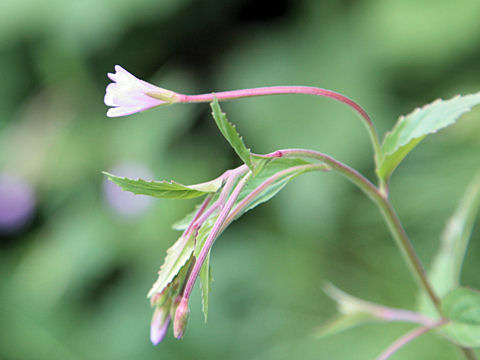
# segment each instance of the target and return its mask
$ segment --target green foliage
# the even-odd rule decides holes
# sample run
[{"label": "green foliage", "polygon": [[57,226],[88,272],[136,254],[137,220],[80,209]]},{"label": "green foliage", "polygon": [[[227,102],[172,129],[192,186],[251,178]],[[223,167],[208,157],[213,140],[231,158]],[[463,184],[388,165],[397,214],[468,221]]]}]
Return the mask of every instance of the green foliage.
[{"label": "green foliage", "polygon": [[254,170],[254,164],[252,161],[250,150],[246,147],[241,136],[237,132],[234,125],[230,123],[227,119],[226,114],[222,112],[217,99],[215,98],[210,105],[212,110],[212,114],[217,126],[222,134],[240,158],[250,169]]},{"label": "green foliage", "polygon": [[[320,169],[313,167],[307,165],[314,165],[314,163],[298,158],[274,158],[265,164],[256,175],[253,175],[241,191],[234,207],[265,181],[276,174],[287,169],[293,170],[278,177],[275,181],[254,197],[247,207],[242,210],[236,217],[237,218],[257,206],[269,200],[281,190],[295,177],[303,173]],[[186,229],[197,212],[199,205],[197,205],[194,210],[181,219],[175,222],[172,226],[173,229],[182,231]],[[213,203],[217,196],[214,196],[211,202]],[[321,170],[329,170],[326,167]]]},{"label": "green foliage", "polygon": [[103,172],[110,180],[122,188],[123,190],[131,192],[138,195],[146,195],[158,198],[179,199],[189,199],[199,197],[212,192],[216,192],[222,184],[220,179],[216,179],[210,182],[199,184],[186,186],[172,181],[147,181],[140,179],[131,179],[123,177],[119,177],[105,172]]},{"label": "green foliage", "polygon": [[480,292],[475,290],[464,288],[458,288],[448,293],[442,300],[442,309],[445,316],[451,321],[441,328],[441,332],[452,341],[460,345],[468,347],[476,347],[480,346]]},{"label": "green foliage", "polygon": [[463,114],[467,112],[474,106],[480,104],[480,93],[469,95],[457,96],[449,100],[437,100],[432,103],[416,109],[411,113],[405,116],[400,117],[392,131],[386,134],[382,147],[382,153],[380,157],[380,163],[377,171],[380,178],[387,180],[395,169],[408,153],[427,135],[435,132],[452,124]]},{"label": "green foliage", "polygon": [[[298,158],[275,158],[269,162],[262,168],[260,172],[251,178],[241,192],[237,200],[237,204],[246,197],[269,178],[278,174],[278,177],[267,187],[253,198],[251,202],[237,215],[237,218],[246,212],[269,200],[277,194],[281,190],[293,179],[297,176],[303,173],[319,169],[318,167],[308,166],[310,165],[314,165],[314,163]],[[321,170],[326,170],[329,168],[326,167]]]},{"label": "green foliage", "polygon": [[[202,294],[202,309],[204,316],[205,322],[207,322],[208,316],[208,300],[209,296],[211,279],[210,268],[210,251],[209,251],[202,266],[199,276]],[[218,214],[213,214],[201,227],[198,231],[196,238],[194,253],[195,258],[198,258],[202,249],[203,248],[215,222],[218,218]]]},{"label": "green foliage", "polygon": [[202,295],[202,310],[204,317],[205,322],[207,322],[208,318],[209,294],[211,286],[212,279],[210,261],[210,251],[209,251],[203,264],[199,276]]},{"label": "green foliage", "polygon": [[167,285],[173,280],[190,258],[195,248],[195,236],[183,237],[182,235],[174,244],[174,245],[167,250],[167,254],[163,263],[158,273],[158,278],[147,295],[149,297],[164,290]]},{"label": "green foliage", "polygon": [[[478,88],[478,0],[455,2],[384,1],[332,2],[305,0],[253,22],[238,22],[238,15],[252,9],[245,1],[137,0],[118,1],[0,0],[0,70],[0,169],[26,175],[35,191],[39,218],[14,235],[1,235],[0,268],[0,307],[5,310],[0,317],[0,358],[48,360],[134,358],[152,360],[160,357],[183,360],[199,353],[207,359],[373,359],[378,353],[378,343],[386,344],[399,334],[387,326],[366,326],[318,343],[305,334],[327,314],[330,304],[316,284],[326,273],[344,287],[370,293],[379,301],[411,305],[411,282],[402,280],[406,270],[396,262],[398,253],[388,244],[374,208],[350,192],[350,185],[331,176],[302,178],[264,211],[260,222],[245,218],[247,227],[232,227],[215,260],[216,283],[209,303],[216,302],[209,326],[191,320],[187,339],[180,344],[171,338],[155,348],[146,341],[150,308],[141,298],[163,256],[156,250],[169,247],[175,238],[168,226],[189,206],[185,201],[162,203],[137,217],[129,218],[110,210],[104,195],[98,169],[111,169],[122,161],[141,163],[157,174],[175,174],[175,179],[205,179],[231,161],[218,142],[208,141],[210,134],[199,133],[196,120],[203,105],[177,106],[114,120],[106,118],[100,98],[108,81],[104,76],[116,62],[157,85],[180,91],[235,89],[257,85],[298,83],[343,90],[375,112],[374,120],[379,129],[389,128],[388,119],[395,118],[394,108],[385,107],[388,98],[401,107],[419,99]],[[262,151],[295,146],[325,150],[364,168],[371,159],[361,125],[350,124],[350,112],[326,99],[281,96],[228,103],[248,143]],[[424,170],[415,181],[405,170],[394,190],[397,200],[416,195],[412,201],[398,201],[398,211],[408,228],[413,226],[425,260],[435,251],[436,219],[446,217],[456,194],[455,185],[464,182],[478,162],[480,126],[463,122],[451,141],[422,148],[423,155],[436,160],[423,165]],[[400,359],[457,359],[456,348],[433,336],[425,336],[392,357]],[[462,278],[476,284],[480,253],[472,250]],[[210,32],[232,34],[221,46]],[[192,72],[192,51],[200,61]],[[384,287],[379,291],[377,274],[381,274]],[[260,241],[244,236],[253,233]]]},{"label": "green foliage", "polygon": [[[432,285],[437,294],[442,297],[455,288],[459,286],[459,280],[462,264],[480,205],[480,173],[478,173],[466,190],[455,212],[449,220],[443,232],[439,249],[435,256],[429,276]],[[420,297],[419,307],[420,311],[430,316],[439,316],[433,305],[426,295],[422,293]]]}]

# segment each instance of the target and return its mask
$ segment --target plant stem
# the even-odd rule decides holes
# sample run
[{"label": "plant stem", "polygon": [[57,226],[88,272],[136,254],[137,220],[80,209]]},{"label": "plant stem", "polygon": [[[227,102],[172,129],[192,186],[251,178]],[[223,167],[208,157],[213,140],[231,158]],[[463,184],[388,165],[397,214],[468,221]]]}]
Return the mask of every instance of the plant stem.
[{"label": "plant stem", "polygon": [[442,325],[445,321],[441,321],[432,326],[423,326],[415,329],[409,332],[398,339],[376,358],[376,360],[386,360],[389,358],[402,347],[409,343],[411,341],[429,331],[433,328]]},{"label": "plant stem", "polygon": [[264,87],[236,90],[196,95],[190,95],[178,94],[178,102],[190,103],[191,102],[210,102],[215,98],[221,101],[249,97],[272,95],[295,94],[302,94],[322,96],[336,100],[345,104],[354,110],[361,118],[368,131],[374,150],[374,156],[377,166],[381,153],[381,149],[379,139],[374,125],[370,117],[367,113],[360,105],[349,98],[339,93],[329,90],[321,88],[305,86],[272,86],[270,87]]},{"label": "plant stem", "polygon": [[381,191],[366,178],[357,171],[325,154],[313,150],[295,149],[288,149],[286,150],[279,150],[273,153],[265,155],[267,157],[274,157],[291,156],[315,158],[325,163],[344,176],[362,190],[378,207],[385,221],[411,272],[419,285],[428,295],[441,315],[440,301],[438,297],[431,286],[425,271],[407,235],[402,226],[400,221],[388,199],[388,195]]},{"label": "plant stem", "polygon": [[230,224],[240,212],[252,202],[255,198],[259,194],[266,189],[276,181],[282,178],[287,176],[291,173],[294,173],[300,171],[317,170],[324,171],[328,171],[330,168],[323,164],[312,164],[308,165],[301,165],[292,167],[278,172],[273,175],[267,179],[246,196],[245,198],[240,201],[237,205],[229,214],[223,225],[222,230]]},{"label": "plant stem", "polygon": [[387,196],[380,195],[376,203],[380,210],[389,229],[408,264],[412,273],[422,288],[428,295],[440,315],[442,315],[441,302],[430,283],[425,270],[413,247],[396,213]]},{"label": "plant stem", "polygon": [[[211,230],[200,253],[188,278],[183,294],[183,298],[188,299],[190,295],[196,280],[200,272],[201,268],[208,253],[216,238],[222,230],[222,226],[228,214],[232,208],[241,191],[252,174],[250,170],[237,184],[233,190],[228,200],[225,204],[220,205],[220,213]],[[242,172],[238,171],[227,179],[224,190],[225,194],[228,194],[230,190],[233,186],[237,178]]]},{"label": "plant stem", "polygon": [[[317,159],[330,166],[332,169],[337,171],[359,188],[377,205],[384,219],[414,278],[418,284],[428,295],[440,315],[442,315],[441,302],[429,281],[423,266],[414,249],[393,207],[388,198],[388,192],[383,191],[382,184],[379,189],[361,174],[347,165],[335,159],[330,156],[317,151],[301,149],[287,149],[278,151],[264,155],[254,155],[262,157],[274,157],[291,156],[312,158]],[[469,360],[478,360],[473,350],[469,348],[458,346],[464,355]]]},{"label": "plant stem", "polygon": [[460,347],[460,349],[464,355],[466,359],[471,360],[477,360],[477,358],[473,349],[464,347]]}]

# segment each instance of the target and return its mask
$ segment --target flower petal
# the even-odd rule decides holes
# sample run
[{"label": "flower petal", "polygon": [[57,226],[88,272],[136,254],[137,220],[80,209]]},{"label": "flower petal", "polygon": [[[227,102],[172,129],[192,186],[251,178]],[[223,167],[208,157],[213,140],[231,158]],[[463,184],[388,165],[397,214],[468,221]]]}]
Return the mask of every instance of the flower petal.
[{"label": "flower petal", "polygon": [[128,115],[154,107],[166,104],[174,103],[178,101],[178,94],[168,90],[160,88],[156,86],[137,78],[117,64],[115,67],[116,73],[108,73],[108,76],[113,82],[106,87],[106,92],[104,98],[104,102],[107,106],[116,107],[107,111],[107,116],[112,117]]}]

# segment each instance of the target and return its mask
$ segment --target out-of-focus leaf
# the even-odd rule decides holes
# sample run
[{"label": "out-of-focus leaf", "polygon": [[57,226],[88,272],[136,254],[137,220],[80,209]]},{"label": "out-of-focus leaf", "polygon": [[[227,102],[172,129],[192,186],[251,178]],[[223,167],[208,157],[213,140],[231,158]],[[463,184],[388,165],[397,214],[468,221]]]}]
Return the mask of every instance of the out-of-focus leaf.
[{"label": "out-of-focus leaf", "polygon": [[460,95],[448,100],[443,100],[439,99],[428,105],[418,108],[408,115],[400,117],[392,131],[386,134],[382,147],[382,154],[380,163],[377,172],[380,177],[387,180],[395,169],[407,154],[427,135],[435,132],[452,124],[463,114],[468,111],[474,106],[480,104],[480,93],[461,96]]},{"label": "out-of-focus leaf", "polygon": [[159,198],[178,199],[189,199],[199,197],[212,192],[216,192],[222,184],[222,179],[216,179],[210,182],[186,186],[172,181],[147,181],[140,179],[131,179],[123,177],[118,177],[107,172],[103,172],[110,180],[122,188],[123,190],[131,192],[138,195],[146,195]]},{"label": "out-of-focus leaf", "polygon": [[[459,286],[459,280],[462,264],[480,205],[480,173],[478,173],[467,188],[455,212],[448,222],[442,235],[440,247],[434,259],[429,276],[430,281],[436,293],[441,297],[445,295],[450,291]],[[423,313],[430,316],[439,316],[430,299],[422,292],[419,303],[419,310]]]},{"label": "out-of-focus leaf", "polygon": [[448,293],[442,300],[442,308],[444,315],[451,321],[440,328],[441,333],[457,344],[468,347],[476,347],[480,346],[480,292],[475,290],[464,288],[458,288]]},{"label": "out-of-focus leaf", "polygon": [[371,304],[365,301],[352,296],[339,289],[331,283],[327,283],[324,287],[325,293],[334,300],[340,313],[318,328],[315,333],[319,337],[323,337],[336,334],[359,325],[380,320],[367,310],[376,304]]},{"label": "out-of-focus leaf", "polygon": [[315,336],[322,338],[327,336],[334,335],[357,326],[374,321],[379,321],[372,316],[366,313],[354,313],[352,314],[339,314],[328,321],[315,331]]},{"label": "out-of-focus leaf", "polygon": [[158,278],[147,295],[149,297],[156,293],[161,292],[174,278],[179,272],[187,261],[188,261],[194,250],[195,244],[195,239],[193,235],[187,238],[181,237],[175,242],[173,246],[169,248],[163,264],[158,273]]},{"label": "out-of-focus leaf", "polygon": [[252,162],[250,150],[246,147],[241,136],[237,133],[235,126],[228,121],[225,113],[222,112],[217,99],[215,98],[210,105],[212,110],[212,114],[217,126],[222,134],[240,158],[250,169],[254,170],[254,163]]}]

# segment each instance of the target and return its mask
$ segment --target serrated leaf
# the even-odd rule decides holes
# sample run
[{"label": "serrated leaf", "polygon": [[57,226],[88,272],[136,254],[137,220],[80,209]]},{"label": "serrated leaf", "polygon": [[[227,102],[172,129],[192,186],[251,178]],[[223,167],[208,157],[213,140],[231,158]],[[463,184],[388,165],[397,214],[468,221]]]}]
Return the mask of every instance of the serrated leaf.
[{"label": "serrated leaf", "polygon": [[[273,175],[286,169],[295,168],[299,166],[312,165],[313,163],[301,159],[291,158],[277,158],[263,164],[264,165],[259,173],[251,177],[246,185],[242,190],[234,206],[247,196],[266,180]],[[271,185],[271,186],[260,193],[235,217],[237,217],[261,203],[270,199],[294,177],[309,170],[307,167],[300,169],[295,169],[288,173],[278,177]],[[211,279],[209,263],[210,250],[200,271],[200,280],[202,292],[202,309],[204,313],[205,321],[207,321],[208,315],[208,299]],[[193,256],[197,258],[202,250],[215,222],[218,217],[218,211],[215,211],[201,226],[196,235]],[[174,224],[174,228],[181,230],[185,230],[193,219],[198,210],[198,206],[194,211],[181,220]]]},{"label": "serrated leaf", "polygon": [[221,184],[217,179],[211,182],[187,186],[171,181],[146,181],[142,179],[131,179],[123,177],[119,177],[105,172],[103,172],[110,180],[122,188],[123,190],[131,192],[138,195],[146,195],[159,198],[178,199],[189,199],[198,197],[217,191]]},{"label": "serrated leaf", "polygon": [[438,100],[421,108],[418,108],[410,114],[400,117],[392,131],[386,134],[382,147],[382,154],[380,163],[377,172],[382,179],[387,180],[391,174],[407,154],[427,135],[435,132],[452,124],[463,114],[467,112],[474,106],[480,104],[480,93],[463,96],[457,96],[448,100]]},{"label": "serrated leaf", "polygon": [[[242,190],[236,202],[236,205],[247,196],[251,192],[271,176],[280,171],[293,167],[304,165],[310,165],[314,163],[298,158],[275,158],[263,164],[260,172],[251,177],[244,188]],[[246,212],[263,203],[269,200],[274,196],[291,180],[302,173],[309,171],[308,169],[304,169],[293,172],[280,178],[267,189],[256,197],[241,213],[236,216],[237,218]],[[186,229],[195,215],[198,209],[198,205],[194,210],[172,225],[173,229],[182,231]],[[216,197],[214,197],[211,203],[213,203]],[[211,216],[216,216],[216,212]]]},{"label": "serrated leaf", "polygon": [[450,322],[440,328],[440,332],[456,344],[467,347],[476,347],[480,346],[480,292],[475,290],[464,288],[458,288],[448,293],[442,300],[442,310],[445,316]]},{"label": "serrated leaf", "polygon": [[152,287],[147,296],[150,297],[154,294],[162,291],[175,277],[190,258],[195,248],[195,236],[193,234],[187,238],[181,237],[174,243],[174,245],[167,250],[167,254],[163,263],[158,273],[158,278]]},{"label": "serrated leaf", "polygon": [[225,113],[222,112],[217,99],[215,98],[210,104],[212,110],[212,114],[219,130],[243,162],[253,171],[254,169],[254,165],[252,162],[250,150],[246,147],[241,136],[237,133],[235,126],[228,121]]}]

